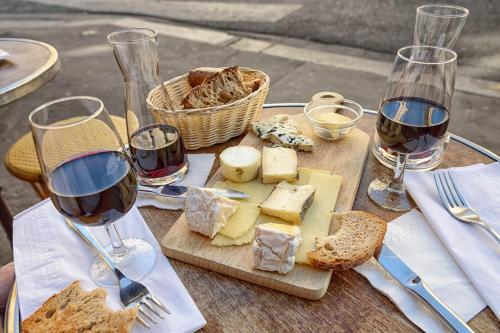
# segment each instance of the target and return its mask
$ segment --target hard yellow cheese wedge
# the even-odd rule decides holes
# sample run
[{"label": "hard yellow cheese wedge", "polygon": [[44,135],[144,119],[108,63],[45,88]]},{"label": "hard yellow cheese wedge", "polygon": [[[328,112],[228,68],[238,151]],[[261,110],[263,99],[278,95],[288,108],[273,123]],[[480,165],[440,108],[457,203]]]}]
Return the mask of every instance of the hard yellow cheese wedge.
[{"label": "hard yellow cheese wedge", "polygon": [[245,183],[238,183],[226,180],[227,181],[219,181],[214,184],[213,187],[224,189],[230,189],[244,192],[248,194],[251,198],[240,200],[236,200],[242,203],[246,203],[259,204],[265,200],[266,200],[274,188],[274,184],[262,184],[259,179],[258,179]]},{"label": "hard yellow cheese wedge", "polygon": [[220,234],[220,233],[215,236],[211,243],[212,246],[226,247],[231,246],[239,246],[249,244],[253,241],[255,234],[255,230],[256,226],[261,222],[259,217],[252,226],[248,230],[244,235],[236,239],[230,238]]},{"label": "hard yellow cheese wedge", "polygon": [[226,224],[219,232],[219,234],[230,238],[235,239],[241,237],[246,234],[249,229],[254,225],[260,213],[260,209],[257,205],[253,204],[240,204],[237,209],[235,213],[230,217]]}]

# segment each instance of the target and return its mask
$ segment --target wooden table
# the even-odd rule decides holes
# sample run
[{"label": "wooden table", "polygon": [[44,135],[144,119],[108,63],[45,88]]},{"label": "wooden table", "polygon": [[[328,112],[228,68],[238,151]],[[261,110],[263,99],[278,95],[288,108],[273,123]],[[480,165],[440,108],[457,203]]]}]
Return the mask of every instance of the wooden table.
[{"label": "wooden table", "polygon": [[[36,90],[49,81],[56,75],[60,68],[57,50],[49,44],[32,40],[12,38],[0,38],[0,48],[10,54],[6,59],[0,61],[0,107],[10,103]],[[1,196],[1,192],[2,188],[0,186],[0,220],[9,238],[12,236],[12,217]]]},{"label": "wooden table", "polygon": [[[418,328],[414,325],[395,307],[391,301],[372,287],[363,277],[352,270],[341,272],[334,272],[328,292],[320,301],[309,301],[292,296],[171,259],[171,263],[208,323],[202,332],[375,332],[419,332]],[[367,188],[372,179],[381,175],[392,176],[392,170],[383,167],[370,152],[367,160],[359,189],[353,209],[368,211],[390,221],[402,214],[382,209],[374,205],[367,196]],[[452,140],[449,145],[441,167],[463,166],[478,163],[490,163],[499,158],[485,150],[481,153],[468,145]],[[140,208],[141,212],[159,243],[163,236],[181,215],[181,211],[169,211],[152,208]],[[490,309],[486,308],[469,323],[476,332],[497,332],[500,324]],[[6,318],[6,333],[17,333],[19,324],[15,283],[10,298],[10,310]],[[301,112],[303,105],[298,104],[279,107],[268,105],[264,111],[268,114],[287,113],[292,114]],[[214,153],[219,154],[228,146],[237,145],[243,135],[220,145],[195,151],[195,153]],[[376,118],[375,114],[366,114],[359,127],[369,134],[373,133]],[[212,174],[219,168],[219,162],[217,158],[212,170]]]},{"label": "wooden table", "polygon": [[[173,266],[209,324],[202,331],[207,332],[265,332],[269,331],[306,332],[338,332],[342,331],[357,332],[406,332],[419,331],[387,298],[372,287],[363,277],[352,270],[341,272],[334,272],[327,294],[320,301],[308,301],[220,274],[170,259]],[[353,209],[371,212],[390,221],[402,214],[378,208],[367,196],[367,188],[372,179],[382,175],[392,176],[392,170],[383,167],[370,152]],[[441,167],[459,166],[480,163],[492,163],[492,159],[461,143],[452,140],[447,150],[446,155]],[[180,211],[168,211],[151,208],[141,208],[141,212],[159,242],[180,215]],[[468,323],[478,332],[497,332],[499,323],[491,310],[487,308]],[[220,145],[195,151],[198,153],[219,153],[228,146],[237,145],[242,136]],[[373,133],[376,116],[366,115],[359,127],[369,134]],[[286,113],[292,114],[301,112],[301,108],[281,107],[264,110],[267,114]],[[220,166],[217,158],[211,174]]]}]

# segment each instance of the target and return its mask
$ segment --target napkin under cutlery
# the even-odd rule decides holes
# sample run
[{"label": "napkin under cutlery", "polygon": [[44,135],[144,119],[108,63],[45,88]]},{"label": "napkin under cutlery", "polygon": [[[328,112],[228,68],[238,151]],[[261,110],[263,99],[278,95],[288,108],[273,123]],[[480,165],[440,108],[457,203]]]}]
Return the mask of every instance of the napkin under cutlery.
[{"label": "napkin under cutlery", "polygon": [[[16,277],[22,319],[26,318],[32,313],[48,298],[76,280],[80,280],[83,289],[92,289],[98,287],[90,277],[89,269],[95,255],[91,248],[73,231],[67,226],[64,219],[49,200],[45,200],[16,216],[13,224],[14,234],[13,248]],[[158,253],[154,269],[141,280],[166,306],[172,313],[149,330],[136,323],[132,332],[139,333],[193,332],[207,324],[205,320],[167,259],[162,253],[158,243],[149,229],[137,208],[133,207],[127,215],[115,223],[123,237],[138,237],[149,241]],[[118,287],[107,288],[107,305],[114,309],[121,309]],[[109,244],[109,240],[103,227],[93,227],[92,231],[98,240],[104,244]]]},{"label": "napkin under cutlery", "polygon": [[[448,306],[465,321],[469,321],[487,305],[458,266],[427,222],[422,214],[416,210],[412,210],[389,223],[384,243],[416,273],[421,277],[438,298]],[[425,303],[401,286],[373,257],[371,260],[354,269],[369,280],[370,284],[391,299],[394,304],[404,313],[406,317],[423,330],[427,332],[448,332],[449,328],[433,313]]]},{"label": "napkin under cutlery", "polygon": [[[498,318],[500,318],[500,248],[494,239],[480,227],[460,222],[451,216],[445,208],[438,195],[432,172],[419,173],[410,171],[405,177],[405,184],[412,197],[439,238],[465,274]],[[466,167],[448,169],[451,175],[461,191],[463,196],[484,221],[496,230],[500,232],[500,163],[492,163],[487,165],[480,164]]]},{"label": "napkin under cutlery", "polygon": [[[190,164],[189,171],[183,180],[175,184],[177,185],[190,186],[203,187],[206,182],[213,165],[215,158],[215,154],[189,154],[188,156]],[[136,204],[138,207],[149,206],[153,206],[160,209],[177,210],[183,210],[184,208],[185,200],[180,198],[161,197],[156,195],[150,194],[140,193],[136,200]]]}]

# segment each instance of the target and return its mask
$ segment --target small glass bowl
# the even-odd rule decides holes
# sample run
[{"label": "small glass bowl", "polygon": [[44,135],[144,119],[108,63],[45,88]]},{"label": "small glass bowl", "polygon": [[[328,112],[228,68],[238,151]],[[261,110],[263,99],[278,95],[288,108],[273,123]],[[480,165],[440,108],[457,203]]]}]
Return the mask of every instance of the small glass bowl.
[{"label": "small glass bowl", "polygon": [[[304,108],[304,116],[306,121],[316,135],[323,139],[332,141],[339,140],[347,136],[351,130],[357,126],[363,115],[364,111],[362,107],[357,103],[353,101],[345,99],[342,104],[335,104],[317,103],[317,101],[313,101],[307,104]],[[315,118],[320,114],[334,112],[345,116],[351,119],[351,120],[345,123],[340,123],[336,124],[319,120]]]}]

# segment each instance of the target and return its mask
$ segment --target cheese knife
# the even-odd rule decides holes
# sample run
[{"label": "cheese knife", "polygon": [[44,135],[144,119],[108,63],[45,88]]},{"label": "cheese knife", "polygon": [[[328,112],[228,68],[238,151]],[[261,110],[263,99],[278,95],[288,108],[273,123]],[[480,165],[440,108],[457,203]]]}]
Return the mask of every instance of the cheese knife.
[{"label": "cheese knife", "polygon": [[441,301],[437,297],[426,285],[416,273],[412,271],[409,267],[384,244],[383,244],[378,258],[378,262],[401,284],[412,293],[423,300],[438,314],[440,318],[457,332],[462,333],[469,333],[473,331],[463,320]]},{"label": "cheese knife", "polygon": [[[165,185],[158,187],[153,187],[138,185],[138,193],[144,193],[155,194],[161,196],[179,198],[185,198],[188,187],[184,186],[176,185]],[[216,194],[227,198],[238,199],[246,199],[250,197],[247,193],[239,191],[229,189],[209,188],[204,188],[212,191]]]}]

